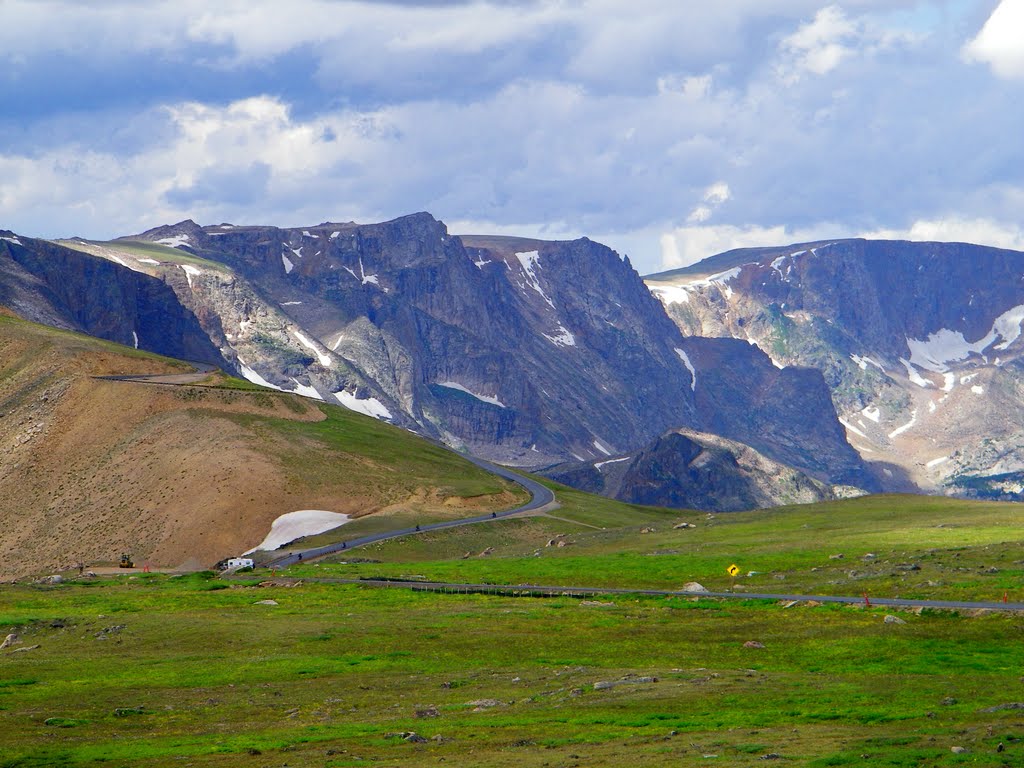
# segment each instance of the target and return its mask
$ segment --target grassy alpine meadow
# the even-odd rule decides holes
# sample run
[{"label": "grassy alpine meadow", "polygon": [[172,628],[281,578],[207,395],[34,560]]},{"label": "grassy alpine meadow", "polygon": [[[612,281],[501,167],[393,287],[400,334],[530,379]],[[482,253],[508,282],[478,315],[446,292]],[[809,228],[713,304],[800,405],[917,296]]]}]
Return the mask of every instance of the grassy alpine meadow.
[{"label": "grassy alpine meadow", "polygon": [[[710,588],[733,587],[723,568],[733,559],[749,570],[773,562],[762,585],[821,591],[850,570],[872,572],[879,592],[902,577],[936,582],[936,597],[979,595],[1019,579],[1019,517],[1014,506],[910,497],[874,497],[829,505],[715,516],[632,507],[559,490],[562,507],[550,517],[504,520],[359,549],[357,562],[308,564],[275,577],[263,572],[228,581],[208,572],[0,586],[0,636],[17,636],[0,654],[0,766],[413,766],[446,764],[487,766],[760,765],[769,759],[800,766],[1024,766],[1024,616],[1004,612],[897,611],[863,607],[619,595],[590,599],[441,594],[315,581],[302,576],[406,575],[506,582],[663,586],[700,578]],[[759,579],[745,570],[734,589]]]},{"label": "grassy alpine meadow", "polygon": [[[457,582],[676,589],[693,580],[713,591],[725,591],[943,599],[1024,602],[1024,508],[1017,504],[905,495],[875,495],[844,501],[717,515],[628,506],[553,485],[563,507],[550,516],[507,520],[389,541],[356,550],[346,557],[378,562],[347,562],[339,555],[331,562],[300,567],[298,574],[353,577],[420,577]],[[740,568],[736,579],[726,572],[733,563]],[[674,527],[687,522],[692,528]]]},{"label": "grassy alpine meadow", "polygon": [[1021,710],[1001,707],[1022,700],[1022,618],[995,613],[971,617],[942,612],[901,613],[902,623],[887,623],[882,610],[626,597],[593,601],[435,594],[316,583],[227,583],[206,572],[182,577],[155,575],[55,585],[5,585],[0,592],[0,626],[19,640],[0,652],[0,766],[217,766],[624,765],[759,765],[772,755],[788,766],[1024,765],[1024,717]]}]

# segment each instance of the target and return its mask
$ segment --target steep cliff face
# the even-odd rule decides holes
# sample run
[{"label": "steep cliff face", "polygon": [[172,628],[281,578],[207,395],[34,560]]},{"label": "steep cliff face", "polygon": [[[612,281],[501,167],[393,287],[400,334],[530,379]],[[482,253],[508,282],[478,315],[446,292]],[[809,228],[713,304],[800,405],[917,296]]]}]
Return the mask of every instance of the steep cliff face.
[{"label": "steep cliff face", "polygon": [[93,336],[178,358],[221,365],[225,363],[193,314],[181,306],[173,290],[162,282],[119,265],[48,242],[0,231],[0,304],[7,306],[26,319],[66,329],[81,331]]},{"label": "steep cliff face", "polygon": [[234,282],[244,281],[262,301],[265,315],[284,314],[288,320],[274,329],[253,319],[253,312],[232,312],[237,302],[197,290],[210,271],[199,266],[186,297],[198,315],[219,315],[226,345],[249,373],[283,388],[309,387],[325,398],[338,397],[343,403],[372,402],[395,423],[413,426],[480,454],[537,467],[570,457],[595,458],[645,441],[672,425],[695,422],[694,397],[686,367],[675,349],[680,336],[636,273],[610,249],[586,239],[560,243],[497,238],[457,238],[429,214],[416,214],[378,225],[326,224],[291,231],[269,227],[199,227],[191,222],[156,229],[131,239],[168,246],[231,268]]},{"label": "steep cliff face", "polygon": [[1022,391],[1021,322],[1024,318],[1024,253],[956,243],[848,240],[735,251],[717,256],[689,268],[646,278],[649,286],[684,333],[734,337],[758,345],[780,366],[806,366],[821,370],[851,442],[865,459],[874,462],[885,487],[1020,499],[1024,457],[1018,448],[1024,438],[1024,419],[1018,394]]}]

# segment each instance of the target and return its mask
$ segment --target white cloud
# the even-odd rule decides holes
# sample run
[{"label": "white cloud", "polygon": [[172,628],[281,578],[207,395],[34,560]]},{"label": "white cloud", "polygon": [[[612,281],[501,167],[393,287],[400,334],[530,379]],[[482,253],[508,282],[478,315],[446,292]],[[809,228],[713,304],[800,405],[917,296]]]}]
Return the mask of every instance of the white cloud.
[{"label": "white cloud", "polygon": [[963,55],[969,61],[975,61],[989,64],[997,75],[1007,78],[1024,78],[1024,0],[1001,0],[976,37],[964,46]]},{"label": "white cloud", "polygon": [[824,75],[837,67],[842,60],[853,52],[852,46],[857,30],[855,26],[838,6],[829,6],[819,11],[811,22],[802,25],[792,34],[783,39],[780,48],[786,59],[780,67],[780,74],[785,81],[792,83],[798,81],[805,71],[817,75]]},{"label": "white cloud", "polygon": [[945,218],[921,219],[913,222],[909,227],[901,229],[881,229],[863,233],[859,236],[871,239],[894,239],[920,241],[959,242],[984,245],[1015,250],[1024,250],[1024,231],[1019,224],[1006,223],[989,218],[969,218],[953,215]]},{"label": "white cloud", "polygon": [[834,224],[823,223],[814,227],[791,229],[785,226],[756,226],[717,225],[711,226],[685,226],[663,233],[660,240],[661,250],[661,270],[668,270],[689,265],[716,254],[737,248],[769,246],[811,241],[835,237],[842,228]]}]

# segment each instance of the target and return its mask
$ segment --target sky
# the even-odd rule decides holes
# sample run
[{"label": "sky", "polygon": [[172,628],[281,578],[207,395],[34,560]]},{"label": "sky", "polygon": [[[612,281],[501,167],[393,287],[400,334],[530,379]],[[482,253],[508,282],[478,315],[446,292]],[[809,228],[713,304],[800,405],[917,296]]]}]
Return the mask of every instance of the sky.
[{"label": "sky", "polygon": [[966,241],[1024,250],[1024,0],[715,0],[405,1],[271,0],[0,0],[0,227],[30,236],[108,238],[190,218],[198,222],[300,226],[329,221],[379,222],[425,209],[458,234],[494,233],[558,239],[589,236],[627,255],[641,274],[679,267],[730,248],[853,236]]}]

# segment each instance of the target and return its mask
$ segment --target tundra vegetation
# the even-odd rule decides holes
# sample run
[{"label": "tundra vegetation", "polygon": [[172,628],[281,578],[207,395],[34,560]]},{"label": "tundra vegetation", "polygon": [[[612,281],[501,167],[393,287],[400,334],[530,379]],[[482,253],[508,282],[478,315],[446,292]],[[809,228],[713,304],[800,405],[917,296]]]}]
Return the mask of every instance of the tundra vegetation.
[{"label": "tundra vegetation", "polygon": [[[0,766],[122,766],[589,765],[759,765],[772,755],[788,766],[1006,766],[1024,763],[1024,722],[1020,615],[997,612],[886,609],[702,598],[619,595],[589,599],[426,593],[321,580],[364,576],[674,588],[694,579],[713,589],[918,596],[1020,600],[1022,526],[1017,506],[914,497],[874,497],[830,504],[718,516],[638,508],[559,489],[563,507],[550,517],[500,521],[402,539],[350,552],[348,561],[309,563],[272,576],[264,571],[231,580],[203,572],[180,576],[151,574],[0,587],[0,631],[18,638],[0,653]],[[742,570],[734,582],[724,570],[734,561]]]}]

